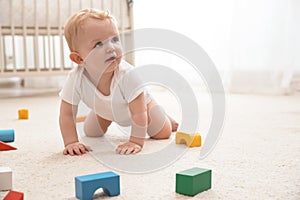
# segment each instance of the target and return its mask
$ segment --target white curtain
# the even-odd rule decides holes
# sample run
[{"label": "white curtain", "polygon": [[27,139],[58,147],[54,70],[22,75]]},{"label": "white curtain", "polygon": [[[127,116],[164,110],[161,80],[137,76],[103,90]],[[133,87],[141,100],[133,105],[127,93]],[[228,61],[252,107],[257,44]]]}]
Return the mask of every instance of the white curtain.
[{"label": "white curtain", "polygon": [[233,92],[252,93],[275,94],[288,94],[300,89],[300,18],[300,0],[188,0],[184,1],[180,0],[154,0],[150,1],[135,1],[135,28],[163,28],[173,30],[183,34],[197,42],[205,50],[215,63],[223,79],[224,85],[227,91]]},{"label": "white curtain", "polygon": [[239,92],[250,92],[284,94],[294,92],[297,88],[296,82],[298,74],[297,73],[300,69],[300,42],[299,38],[300,34],[300,1],[296,0],[236,0],[234,3],[231,38],[230,55],[231,59],[230,81],[228,87],[230,91]]}]

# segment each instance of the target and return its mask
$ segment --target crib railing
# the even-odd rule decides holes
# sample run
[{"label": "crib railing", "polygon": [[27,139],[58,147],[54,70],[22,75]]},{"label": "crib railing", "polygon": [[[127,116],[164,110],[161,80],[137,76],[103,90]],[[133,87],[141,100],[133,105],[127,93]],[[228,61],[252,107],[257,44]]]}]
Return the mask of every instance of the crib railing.
[{"label": "crib railing", "polygon": [[[11,77],[15,76],[20,77],[48,75],[61,75],[66,73],[75,65],[68,59],[69,55],[69,51],[63,35],[63,26],[67,18],[77,11],[84,8],[95,8],[103,10],[109,10],[117,19],[123,45],[132,45],[132,36],[129,31],[133,29],[132,8],[132,1],[124,0],[0,0],[0,6],[1,10],[0,15],[0,77]],[[129,54],[126,58],[129,62],[133,62],[133,54]]]}]

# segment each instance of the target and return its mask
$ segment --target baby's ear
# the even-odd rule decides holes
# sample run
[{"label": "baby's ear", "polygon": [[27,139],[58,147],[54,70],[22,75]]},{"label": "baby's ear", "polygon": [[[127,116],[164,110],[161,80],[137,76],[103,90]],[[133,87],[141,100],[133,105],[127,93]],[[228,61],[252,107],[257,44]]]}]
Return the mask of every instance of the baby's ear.
[{"label": "baby's ear", "polygon": [[69,56],[71,60],[77,64],[81,64],[83,60],[77,52],[71,52]]}]

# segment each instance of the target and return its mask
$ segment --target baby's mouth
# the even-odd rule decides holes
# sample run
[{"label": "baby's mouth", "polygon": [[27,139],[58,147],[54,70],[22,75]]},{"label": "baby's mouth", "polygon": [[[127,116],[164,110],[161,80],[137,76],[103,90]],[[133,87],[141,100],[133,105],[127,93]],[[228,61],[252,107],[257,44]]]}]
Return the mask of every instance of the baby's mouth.
[{"label": "baby's mouth", "polygon": [[110,57],[104,62],[108,62],[115,61],[117,57],[116,56],[112,56]]}]

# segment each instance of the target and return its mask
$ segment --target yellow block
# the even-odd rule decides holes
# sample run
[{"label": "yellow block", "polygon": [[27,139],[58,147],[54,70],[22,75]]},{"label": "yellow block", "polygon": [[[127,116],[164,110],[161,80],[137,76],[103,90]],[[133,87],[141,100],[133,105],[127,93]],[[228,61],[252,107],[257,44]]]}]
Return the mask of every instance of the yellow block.
[{"label": "yellow block", "polygon": [[189,134],[181,132],[176,132],[176,144],[185,144],[190,147],[197,147],[201,146],[201,135],[198,133],[193,134]]},{"label": "yellow block", "polygon": [[26,109],[19,109],[18,112],[18,119],[28,119],[28,110]]}]

